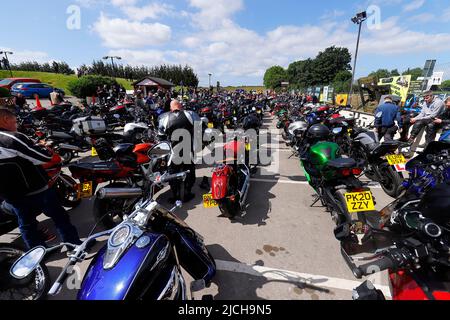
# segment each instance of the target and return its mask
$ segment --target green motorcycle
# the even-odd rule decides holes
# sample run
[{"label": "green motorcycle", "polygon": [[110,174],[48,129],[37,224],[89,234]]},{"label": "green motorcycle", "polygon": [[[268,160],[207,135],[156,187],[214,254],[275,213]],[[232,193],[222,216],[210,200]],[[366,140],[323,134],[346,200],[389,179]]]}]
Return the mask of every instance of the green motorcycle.
[{"label": "green motorcycle", "polygon": [[375,200],[369,187],[357,178],[363,173],[362,164],[357,163],[354,159],[339,157],[339,144],[327,141],[333,133],[325,126],[320,124],[312,126],[308,129],[302,142],[301,163],[308,181],[317,194],[315,201],[310,207],[314,207],[319,201],[331,214],[336,226],[334,231],[336,238],[340,241],[358,241],[357,235],[368,233],[370,229],[366,226],[376,227],[380,224],[379,218],[375,208]]}]

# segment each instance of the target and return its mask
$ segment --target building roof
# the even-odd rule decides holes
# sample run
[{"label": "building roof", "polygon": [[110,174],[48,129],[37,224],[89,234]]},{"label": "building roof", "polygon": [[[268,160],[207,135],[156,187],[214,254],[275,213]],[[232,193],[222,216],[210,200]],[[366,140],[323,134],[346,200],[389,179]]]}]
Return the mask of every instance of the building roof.
[{"label": "building roof", "polygon": [[133,83],[133,86],[155,86],[153,85],[168,86],[173,87],[176,85],[164,79],[148,76],[144,78]]}]

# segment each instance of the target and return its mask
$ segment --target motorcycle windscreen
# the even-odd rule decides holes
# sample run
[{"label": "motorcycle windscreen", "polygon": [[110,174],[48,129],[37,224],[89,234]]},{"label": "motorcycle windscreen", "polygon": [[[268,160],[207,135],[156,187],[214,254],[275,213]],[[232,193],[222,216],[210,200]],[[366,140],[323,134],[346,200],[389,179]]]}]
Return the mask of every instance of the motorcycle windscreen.
[{"label": "motorcycle windscreen", "polygon": [[[169,280],[174,265],[170,263],[171,249],[170,243],[168,238],[160,234],[147,233],[142,236],[147,236],[150,240],[144,248],[140,248],[133,246],[127,250],[112,269],[105,270],[103,264],[107,248],[106,247],[101,250],[91,264],[83,281],[82,286],[78,294],[78,300],[106,300],[106,301],[131,299],[134,300],[144,298],[152,300],[156,300],[163,291]],[[164,255],[160,254],[165,251]]]},{"label": "motorcycle windscreen", "polygon": [[174,242],[180,264],[195,280],[199,280],[203,279],[207,284],[212,280],[216,273],[216,265],[214,260],[208,251],[203,242],[195,232],[191,229],[178,223],[176,220],[170,220],[167,225],[167,229],[173,242]]}]

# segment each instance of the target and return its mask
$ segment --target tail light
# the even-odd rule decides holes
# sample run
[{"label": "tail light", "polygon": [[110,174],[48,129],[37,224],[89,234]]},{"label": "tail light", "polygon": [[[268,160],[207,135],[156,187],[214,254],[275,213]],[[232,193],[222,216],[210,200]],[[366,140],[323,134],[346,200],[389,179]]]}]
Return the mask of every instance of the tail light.
[{"label": "tail light", "polygon": [[342,169],[340,172],[342,176],[347,177],[354,175],[354,176],[358,176],[362,174],[362,169],[358,168],[348,169],[347,167],[346,169]]}]

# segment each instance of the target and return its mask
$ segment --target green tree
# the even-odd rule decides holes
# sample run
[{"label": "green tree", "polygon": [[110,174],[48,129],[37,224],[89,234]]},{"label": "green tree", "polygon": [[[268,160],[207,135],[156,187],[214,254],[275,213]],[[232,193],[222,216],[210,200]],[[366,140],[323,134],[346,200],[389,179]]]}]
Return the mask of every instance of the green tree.
[{"label": "green tree", "polygon": [[282,82],[287,80],[288,76],[286,70],[280,66],[273,66],[267,70],[264,76],[264,84],[266,88],[275,89],[280,88]]},{"label": "green tree", "polygon": [[336,93],[344,93],[349,92],[352,78],[352,73],[349,71],[340,71],[335,77],[333,82],[333,86]]},{"label": "green tree", "polygon": [[400,76],[400,74],[398,70],[399,69],[395,69],[390,72],[390,77]]},{"label": "green tree", "polygon": [[442,88],[446,88],[446,89],[450,88],[450,80],[445,80],[447,81],[443,81],[440,87]]},{"label": "green tree", "polygon": [[348,49],[339,47],[332,46],[319,53],[313,62],[314,66],[313,80],[311,85],[323,85],[330,84],[335,78],[338,73],[342,71],[346,71],[351,70],[351,65],[350,65],[352,57]]},{"label": "green tree", "polygon": [[91,97],[96,95],[97,88],[100,86],[103,87],[105,84],[109,87],[113,85],[118,85],[117,81],[109,77],[97,76],[85,76],[75,80],[68,83],[68,88],[71,93],[78,98],[83,99],[87,97]]},{"label": "green tree", "polygon": [[416,81],[417,79],[417,78],[421,77],[423,73],[423,69],[418,67],[418,68],[411,69],[409,68],[402,73],[402,75],[411,75],[412,77],[412,81]]},{"label": "green tree", "polygon": [[378,69],[378,70],[373,72],[369,74],[369,77],[375,76],[379,78],[387,78],[391,77],[391,74],[389,70],[385,69]]}]

